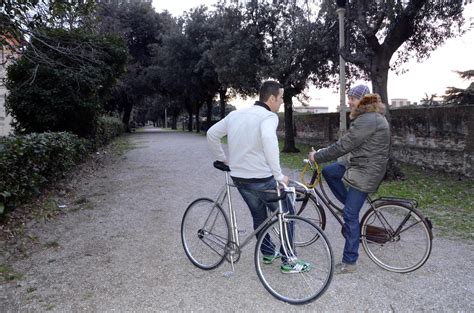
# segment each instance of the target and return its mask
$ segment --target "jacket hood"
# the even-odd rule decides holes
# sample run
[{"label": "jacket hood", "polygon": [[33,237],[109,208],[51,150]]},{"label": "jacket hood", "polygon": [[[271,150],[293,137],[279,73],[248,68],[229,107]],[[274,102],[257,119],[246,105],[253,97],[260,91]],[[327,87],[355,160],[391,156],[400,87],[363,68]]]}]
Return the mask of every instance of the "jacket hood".
[{"label": "jacket hood", "polygon": [[383,115],[385,112],[385,106],[381,101],[380,96],[377,94],[366,94],[366,95],[362,97],[357,107],[352,109],[350,115],[350,119],[353,120],[357,118],[359,116],[365,113],[374,112],[379,113]]}]

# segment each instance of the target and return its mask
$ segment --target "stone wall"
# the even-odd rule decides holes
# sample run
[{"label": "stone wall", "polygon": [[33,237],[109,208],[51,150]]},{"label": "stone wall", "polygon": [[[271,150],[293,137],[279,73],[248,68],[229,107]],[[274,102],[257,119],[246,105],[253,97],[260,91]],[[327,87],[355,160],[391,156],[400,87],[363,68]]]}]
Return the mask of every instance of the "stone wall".
[{"label": "stone wall", "polygon": [[[428,108],[418,108],[396,109],[391,110],[392,124],[392,144],[393,154],[397,160],[416,165],[465,175],[469,177],[474,177],[474,105],[468,106],[447,106]],[[339,113],[325,113],[327,114],[299,115],[294,116],[296,135],[296,142],[314,145],[318,147],[325,146],[337,140],[337,135],[339,124]],[[278,132],[280,137],[284,136],[284,120],[281,116]]]}]

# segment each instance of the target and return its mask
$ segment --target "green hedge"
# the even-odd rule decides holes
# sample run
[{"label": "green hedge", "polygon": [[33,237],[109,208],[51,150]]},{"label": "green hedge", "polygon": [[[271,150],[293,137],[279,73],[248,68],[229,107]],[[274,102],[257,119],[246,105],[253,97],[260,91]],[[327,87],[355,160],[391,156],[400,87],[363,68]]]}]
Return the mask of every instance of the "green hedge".
[{"label": "green hedge", "polygon": [[98,119],[95,131],[93,137],[89,139],[88,144],[88,149],[94,150],[106,144],[116,137],[124,133],[125,130],[124,125],[120,119],[116,117],[106,116],[102,116]]},{"label": "green hedge", "polygon": [[64,132],[58,133],[43,133],[39,134],[35,133],[19,136],[12,136],[0,138],[0,202],[9,206],[14,206],[17,202],[26,197],[39,193],[39,188],[45,184],[59,178],[67,170],[79,162],[86,152],[85,141],[80,139],[75,135]]},{"label": "green hedge", "polygon": [[104,116],[99,119],[93,138],[81,139],[71,133],[61,132],[32,133],[27,135],[0,137],[0,214],[4,213],[5,207],[11,209],[33,195],[40,193],[40,188],[46,184],[54,181],[63,176],[65,172],[81,161],[88,151],[93,151],[106,144],[113,138],[123,133],[124,129],[123,124],[118,118]]},{"label": "green hedge", "polygon": [[40,193],[40,188],[49,183],[63,176],[65,172],[81,161],[87,153],[96,150],[124,132],[123,123],[117,117],[103,116],[98,119],[93,136],[87,139],[82,139],[68,132],[46,133],[33,133],[26,135],[0,137],[0,215],[4,213],[6,207],[10,210],[30,197]]}]

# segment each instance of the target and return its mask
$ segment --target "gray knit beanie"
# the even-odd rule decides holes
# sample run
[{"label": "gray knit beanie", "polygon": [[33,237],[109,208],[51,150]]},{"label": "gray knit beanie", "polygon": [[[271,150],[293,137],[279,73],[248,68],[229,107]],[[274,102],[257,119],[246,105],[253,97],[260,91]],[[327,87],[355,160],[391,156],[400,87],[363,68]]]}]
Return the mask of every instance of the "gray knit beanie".
[{"label": "gray knit beanie", "polygon": [[360,99],[365,95],[370,93],[370,92],[369,88],[365,85],[357,85],[349,90],[347,94],[349,96],[356,97],[354,98]]}]

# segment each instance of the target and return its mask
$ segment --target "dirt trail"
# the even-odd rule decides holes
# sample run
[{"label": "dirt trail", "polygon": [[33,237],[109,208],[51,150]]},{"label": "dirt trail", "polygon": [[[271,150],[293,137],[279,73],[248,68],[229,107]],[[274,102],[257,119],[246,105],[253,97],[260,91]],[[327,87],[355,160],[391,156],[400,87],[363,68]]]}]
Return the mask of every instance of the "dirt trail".
[{"label": "dirt trail", "polygon": [[[308,305],[295,307],[276,300],[266,291],[259,281],[253,266],[253,247],[246,249],[236,267],[236,275],[229,278],[222,274],[231,269],[228,263],[213,271],[202,271],[192,265],[185,256],[180,241],[180,223],[185,208],[193,199],[203,196],[213,197],[223,182],[223,174],[212,167],[212,159],[204,136],[179,132],[146,131],[125,137],[135,147],[115,162],[97,170],[93,175],[77,181],[75,193],[86,198],[93,208],[71,211],[48,223],[30,226],[26,231],[36,236],[43,247],[27,258],[14,261],[10,264],[15,271],[24,275],[22,279],[0,286],[0,312],[34,311],[73,312],[137,311],[284,311],[402,311],[474,311],[473,242],[435,238],[431,257],[424,267],[411,274],[396,274],[380,269],[361,252],[358,272],[350,275],[335,276],[327,292],[318,300]],[[341,257],[343,243],[336,222],[330,217],[328,221],[328,234],[337,260]],[[238,218],[242,227],[251,231],[248,209],[240,201]],[[297,172],[287,172],[291,178],[297,178]]]}]

